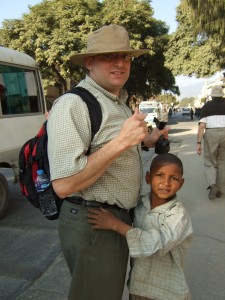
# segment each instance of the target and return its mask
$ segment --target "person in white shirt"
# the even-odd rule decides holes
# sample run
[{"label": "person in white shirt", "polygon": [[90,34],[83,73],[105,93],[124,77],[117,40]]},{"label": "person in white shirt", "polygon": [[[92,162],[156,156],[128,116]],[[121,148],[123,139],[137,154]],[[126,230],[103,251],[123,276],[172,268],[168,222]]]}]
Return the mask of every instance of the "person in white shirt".
[{"label": "person in white shirt", "polygon": [[190,299],[190,294],[183,270],[185,255],[192,239],[192,225],[189,215],[184,207],[177,199],[176,194],[182,186],[184,181],[183,177],[183,166],[181,160],[176,156],[170,153],[157,155],[151,163],[150,171],[146,175],[146,182],[150,185],[151,189],[150,194],[144,195],[141,202],[135,209],[135,214],[133,227],[118,219],[115,214],[103,209],[98,210],[92,209],[89,210],[88,219],[93,229],[113,230],[126,237],[129,249],[130,256],[132,257],[131,270],[128,284],[130,295],[130,300],[186,300]]},{"label": "person in white shirt", "polygon": [[222,196],[222,189],[225,185],[225,102],[223,90],[222,86],[215,86],[211,88],[211,94],[212,100],[207,102],[202,108],[201,113],[199,120],[198,130],[197,137],[197,154],[201,155],[203,151],[202,144],[202,140],[204,140],[204,170],[206,178],[208,184],[209,194],[208,196],[209,200],[213,200]]}]

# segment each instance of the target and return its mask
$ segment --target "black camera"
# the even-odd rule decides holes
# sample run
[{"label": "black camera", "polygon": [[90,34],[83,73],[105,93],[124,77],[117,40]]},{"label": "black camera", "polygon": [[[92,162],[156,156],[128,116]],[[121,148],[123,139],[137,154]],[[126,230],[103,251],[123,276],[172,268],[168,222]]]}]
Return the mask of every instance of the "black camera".
[{"label": "black camera", "polygon": [[[155,153],[158,154],[164,154],[169,152],[170,150],[170,141],[167,139],[162,135],[156,143],[155,149]],[[156,118],[155,117],[153,121],[155,122],[157,128],[160,130],[164,129],[165,125],[166,127],[167,122],[160,121]]]}]

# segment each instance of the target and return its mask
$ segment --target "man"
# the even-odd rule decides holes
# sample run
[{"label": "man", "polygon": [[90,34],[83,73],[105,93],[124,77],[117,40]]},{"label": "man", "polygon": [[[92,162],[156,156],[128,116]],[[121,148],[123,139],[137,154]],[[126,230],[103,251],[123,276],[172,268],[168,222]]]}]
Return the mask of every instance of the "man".
[{"label": "man", "polygon": [[[135,50],[130,47],[128,34],[124,27],[116,25],[109,25],[96,30],[88,36],[87,51],[72,56],[71,61],[75,64],[85,66],[89,73],[78,85],[90,91],[100,103],[103,117],[100,129],[91,141],[91,130],[89,114],[85,104],[78,96],[71,94],[63,95],[53,107],[49,115],[48,128],[48,149],[51,177],[54,190],[62,198],[68,197],[63,202],[59,218],[59,231],[62,249],[72,277],[68,299],[73,300],[121,300],[127,268],[128,250],[126,239],[114,231],[99,232],[92,229],[87,220],[88,209],[103,207],[109,209],[119,218],[131,225],[129,210],[136,206],[140,194],[141,182],[140,145],[142,141],[147,146],[153,148],[160,135],[167,133],[168,129],[160,131],[156,129],[150,136],[148,132],[147,124],[144,120],[146,116],[142,114],[136,109],[133,115],[126,105],[127,94],[122,88],[128,79],[131,65],[131,58],[148,52],[148,50]],[[85,155],[91,142],[90,155]]]},{"label": "man", "polygon": [[202,140],[204,135],[204,168],[207,182],[208,182],[209,195],[208,196],[209,200],[213,200],[222,196],[221,190],[225,183],[225,100],[223,97],[223,90],[221,86],[215,86],[211,88],[211,94],[212,100],[206,103],[202,108],[199,122],[197,138],[197,154],[200,155],[202,154]]},{"label": "man", "polygon": [[194,112],[192,107],[191,106],[190,113],[191,120],[193,120],[193,118]]},{"label": "man", "polygon": [[1,84],[0,85],[0,98],[1,104],[2,114],[4,115],[8,113],[7,104],[7,99],[5,91],[5,87]]}]

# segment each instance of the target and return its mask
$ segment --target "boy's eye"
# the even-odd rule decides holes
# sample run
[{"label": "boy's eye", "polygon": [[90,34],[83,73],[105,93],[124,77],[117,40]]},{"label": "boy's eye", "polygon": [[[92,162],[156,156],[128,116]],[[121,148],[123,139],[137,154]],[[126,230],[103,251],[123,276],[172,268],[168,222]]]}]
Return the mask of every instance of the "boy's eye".
[{"label": "boy's eye", "polygon": [[[177,177],[175,176],[174,175],[173,177],[172,175],[171,180],[178,182],[181,180]],[[162,173],[156,173],[155,176],[162,178],[164,177],[164,174]]]},{"label": "boy's eye", "polygon": [[162,177],[164,175],[161,173],[156,173],[155,176]]},{"label": "boy's eye", "polygon": [[172,177],[173,180],[179,182],[179,178],[176,177]]}]

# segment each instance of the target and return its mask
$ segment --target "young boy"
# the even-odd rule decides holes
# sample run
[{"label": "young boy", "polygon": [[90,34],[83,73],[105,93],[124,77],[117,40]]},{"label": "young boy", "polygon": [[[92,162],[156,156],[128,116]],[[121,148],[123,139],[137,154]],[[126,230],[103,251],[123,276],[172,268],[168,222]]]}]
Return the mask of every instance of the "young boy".
[{"label": "young boy", "polygon": [[130,300],[186,300],[190,299],[189,290],[185,278],[183,270],[185,254],[190,243],[193,231],[190,218],[187,212],[181,203],[177,199],[176,194],[182,186],[184,181],[183,177],[183,166],[181,160],[176,156],[170,153],[157,155],[151,163],[150,172],[146,172],[146,182],[150,185],[151,189],[150,194],[143,196],[141,204],[135,208],[134,227],[127,224],[116,218],[116,216],[107,210],[101,209],[100,210],[90,209],[88,217],[93,229],[97,229],[114,230],[122,235],[126,236],[132,261],[128,285],[130,294]]}]

